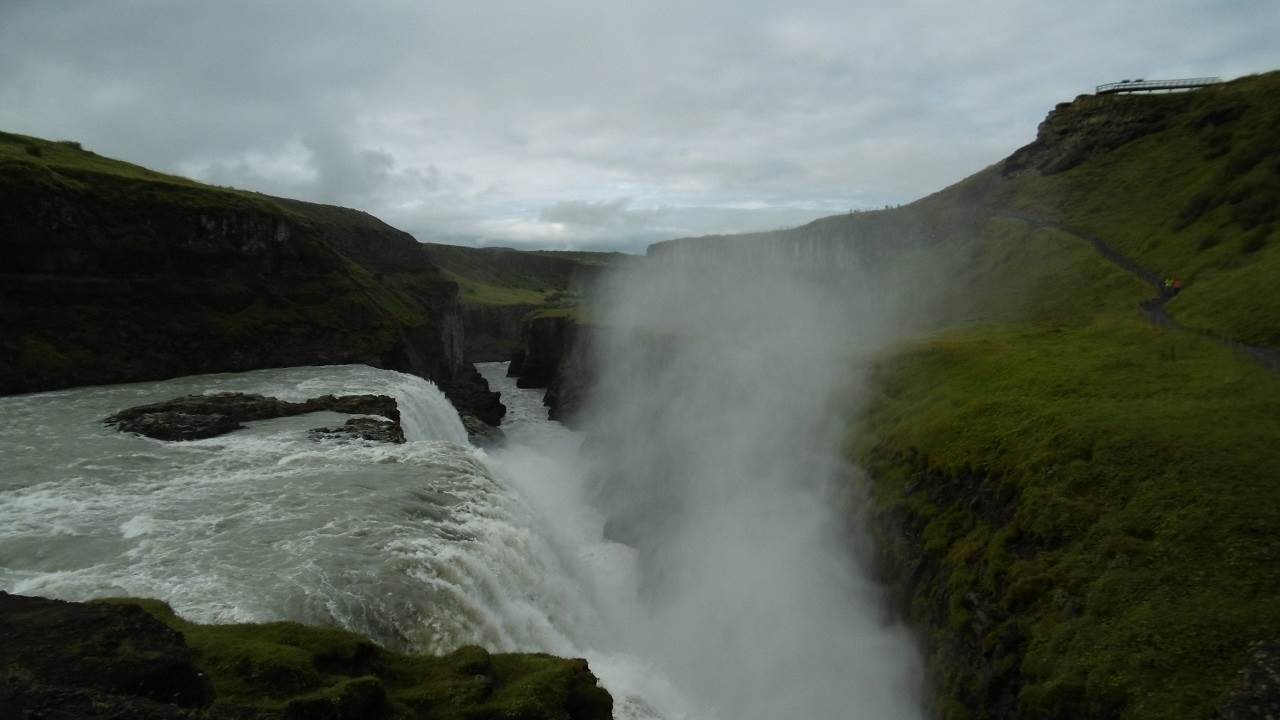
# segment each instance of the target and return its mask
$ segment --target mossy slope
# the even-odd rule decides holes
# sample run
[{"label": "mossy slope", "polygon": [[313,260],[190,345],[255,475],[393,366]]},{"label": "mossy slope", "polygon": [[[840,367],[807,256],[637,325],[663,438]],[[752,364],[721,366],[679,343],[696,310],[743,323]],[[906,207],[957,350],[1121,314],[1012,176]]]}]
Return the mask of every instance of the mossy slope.
[{"label": "mossy slope", "polygon": [[[928,649],[934,713],[943,718],[1187,718],[1280,716],[1280,693],[1247,678],[1280,676],[1273,649],[1280,646],[1280,482],[1280,375],[1220,342],[1226,337],[1265,348],[1280,348],[1280,73],[1270,73],[1180,95],[1081,97],[1050,112],[1034,143],[959,183],[902,208],[828,217],[788,231],[661,242],[649,255],[677,252],[713,257],[727,245],[790,244],[786,257],[870,269],[918,259],[931,274],[943,267],[927,333],[886,352],[875,370],[861,420],[849,431],[848,454],[868,471],[871,525],[881,541],[884,571]],[[1148,324],[1141,308],[1158,295],[1151,278],[1180,278],[1186,287],[1164,309],[1192,333]],[[1144,274],[1120,267],[1116,257],[1132,259]],[[1090,240],[1105,242],[1113,257],[1105,257]]]},{"label": "mossy slope", "polygon": [[[882,541],[886,572],[928,643],[938,716],[945,718],[1211,718],[1245,706],[1276,710],[1247,679],[1276,669],[1256,666],[1280,640],[1280,483],[1280,376],[1212,338],[1223,335],[1274,348],[1280,343],[1275,210],[1280,202],[1280,75],[1269,74],[1181,96],[1081,98],[1051,113],[1037,141],[1003,163],[919,203],[928,213],[948,204],[969,209],[971,221],[940,238],[937,252],[961,259],[944,300],[946,329],[895,349],[879,364],[863,422],[850,433],[850,453],[869,471],[873,525]],[[1158,275],[1183,278],[1187,289],[1167,305],[1171,316],[1205,335],[1159,328],[1144,321],[1137,305],[1156,294],[1146,282],[1107,261],[1079,236],[1026,221],[1047,222],[1095,235]]]}]

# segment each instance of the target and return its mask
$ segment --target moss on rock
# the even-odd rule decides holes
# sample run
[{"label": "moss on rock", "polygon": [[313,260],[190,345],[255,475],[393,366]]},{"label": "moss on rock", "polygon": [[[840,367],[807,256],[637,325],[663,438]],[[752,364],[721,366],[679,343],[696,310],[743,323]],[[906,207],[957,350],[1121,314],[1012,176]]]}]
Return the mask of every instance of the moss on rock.
[{"label": "moss on rock", "polygon": [[[237,625],[202,625],[184,621],[164,602],[141,599],[112,599],[82,604],[0,594],[0,627],[6,628],[6,643],[0,650],[0,700],[21,701],[19,717],[114,717],[363,720],[374,718],[580,720],[605,720],[611,716],[612,701],[583,662],[539,654],[493,654],[473,645],[439,657],[389,652],[350,632],[286,622]],[[187,679],[186,685],[173,681],[176,673]],[[175,695],[190,684],[191,692]]]}]

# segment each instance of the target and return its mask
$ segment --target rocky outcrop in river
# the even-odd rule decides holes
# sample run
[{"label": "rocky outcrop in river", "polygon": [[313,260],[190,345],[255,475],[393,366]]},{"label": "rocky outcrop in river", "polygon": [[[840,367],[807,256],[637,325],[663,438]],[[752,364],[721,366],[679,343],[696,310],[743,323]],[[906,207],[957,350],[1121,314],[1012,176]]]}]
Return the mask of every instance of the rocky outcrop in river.
[{"label": "rocky outcrop in river", "polygon": [[314,431],[322,435],[352,435],[393,442],[405,442],[396,399],[383,395],[354,395],[342,396],[326,395],[296,403],[256,394],[226,392],[206,395],[191,395],[162,402],[127,408],[106,418],[104,422],[124,432],[131,432],[162,440],[192,440],[214,437],[243,428],[245,422],[292,416],[321,411],[366,415],[379,415],[387,419],[376,424],[355,419],[338,429],[321,428]]}]

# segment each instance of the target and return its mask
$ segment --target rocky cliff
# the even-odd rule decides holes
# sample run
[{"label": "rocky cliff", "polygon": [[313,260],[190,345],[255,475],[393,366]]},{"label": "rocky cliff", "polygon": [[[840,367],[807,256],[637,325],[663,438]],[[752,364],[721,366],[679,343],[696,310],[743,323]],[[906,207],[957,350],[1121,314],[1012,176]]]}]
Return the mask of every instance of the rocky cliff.
[{"label": "rocky cliff", "polygon": [[576,427],[580,412],[588,400],[592,386],[598,375],[594,367],[593,343],[597,340],[599,329],[591,325],[582,323],[573,315],[565,314],[537,315],[524,322],[520,345],[512,354],[507,375],[517,377],[517,386],[523,388],[546,388],[544,403],[548,408],[548,418]]},{"label": "rocky cliff", "polygon": [[518,251],[510,248],[494,247],[476,248],[426,243],[427,253],[449,279],[459,284],[466,334],[465,355],[473,362],[504,361],[521,346],[524,322],[538,311],[572,315],[578,308],[590,305],[597,287],[608,272],[637,259],[619,253],[540,251]]},{"label": "rocky cliff", "polygon": [[521,343],[522,331],[528,316],[541,309],[542,305],[526,304],[494,305],[487,304],[463,304],[462,314],[466,337],[465,355],[471,362],[496,362],[508,360]]},{"label": "rocky cliff", "polygon": [[21,393],[78,385],[149,380],[188,374],[311,364],[363,363],[417,374],[435,381],[460,409],[495,424],[502,417],[501,405],[463,355],[463,325],[455,284],[444,278],[415,239],[362,212],[207,186],[100,157],[71,144],[0,133],[0,251],[6,259],[0,270],[0,319],[7,331],[0,341],[0,393]]}]

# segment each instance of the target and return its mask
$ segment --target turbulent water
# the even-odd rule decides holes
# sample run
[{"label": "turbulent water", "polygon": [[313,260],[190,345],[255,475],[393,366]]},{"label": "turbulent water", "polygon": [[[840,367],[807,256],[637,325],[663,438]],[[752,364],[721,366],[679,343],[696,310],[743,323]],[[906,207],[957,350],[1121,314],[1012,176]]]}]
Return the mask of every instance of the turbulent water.
[{"label": "turbulent water", "polygon": [[[640,694],[662,700],[667,692],[653,671],[609,642],[609,595],[626,592],[629,551],[600,539],[600,519],[576,500],[568,470],[579,438],[546,418],[539,391],[518,390],[497,364],[483,367],[509,407],[510,448],[488,454],[470,447],[454,409],[432,384],[409,375],[359,366],[314,367],[207,376],[0,398],[0,590],[81,601],[109,595],[163,598],[187,619],[215,623],[290,620],[347,627],[398,649],[437,652],[474,642],[496,650],[534,650],[588,657],[616,694],[619,717],[648,717],[657,712]],[[327,394],[380,393],[396,396],[409,442],[402,445],[310,439],[308,428],[339,425],[347,416],[327,412],[251,423],[244,430],[209,440],[170,443],[117,432],[101,424],[101,418],[126,407],[188,394],[219,391],[254,392],[294,401]]]},{"label": "turbulent water", "polygon": [[[676,525],[661,554],[642,542],[627,544],[605,540],[609,496],[602,492],[599,450],[583,453],[583,436],[546,420],[540,392],[516,389],[500,363],[479,367],[508,407],[506,447],[486,452],[469,447],[456,413],[433,384],[408,375],[360,366],[313,367],[190,377],[161,382],[79,389],[0,399],[0,590],[77,600],[107,595],[163,598],[189,620],[218,623],[288,619],[350,628],[392,648],[439,653],[470,642],[500,651],[533,650],[586,658],[615,698],[615,717],[720,720],[802,714],[811,717],[915,718],[901,638],[866,609],[841,560],[818,547],[817,528],[830,513],[805,493],[763,508],[783,515],[734,518],[732,507],[756,513],[761,507],[725,504],[726,512],[708,514],[705,533]],[[346,416],[324,413],[250,423],[244,430],[209,440],[169,443],[116,432],[100,421],[119,409],[191,393],[252,391],[294,401],[325,394],[380,393],[397,397],[409,443],[401,445],[310,439],[307,429],[340,424]],[[669,574],[653,573],[654,558],[670,560]],[[811,550],[820,561],[785,556]],[[615,458],[626,478],[628,457]],[[777,530],[793,522],[794,538]]]}]

